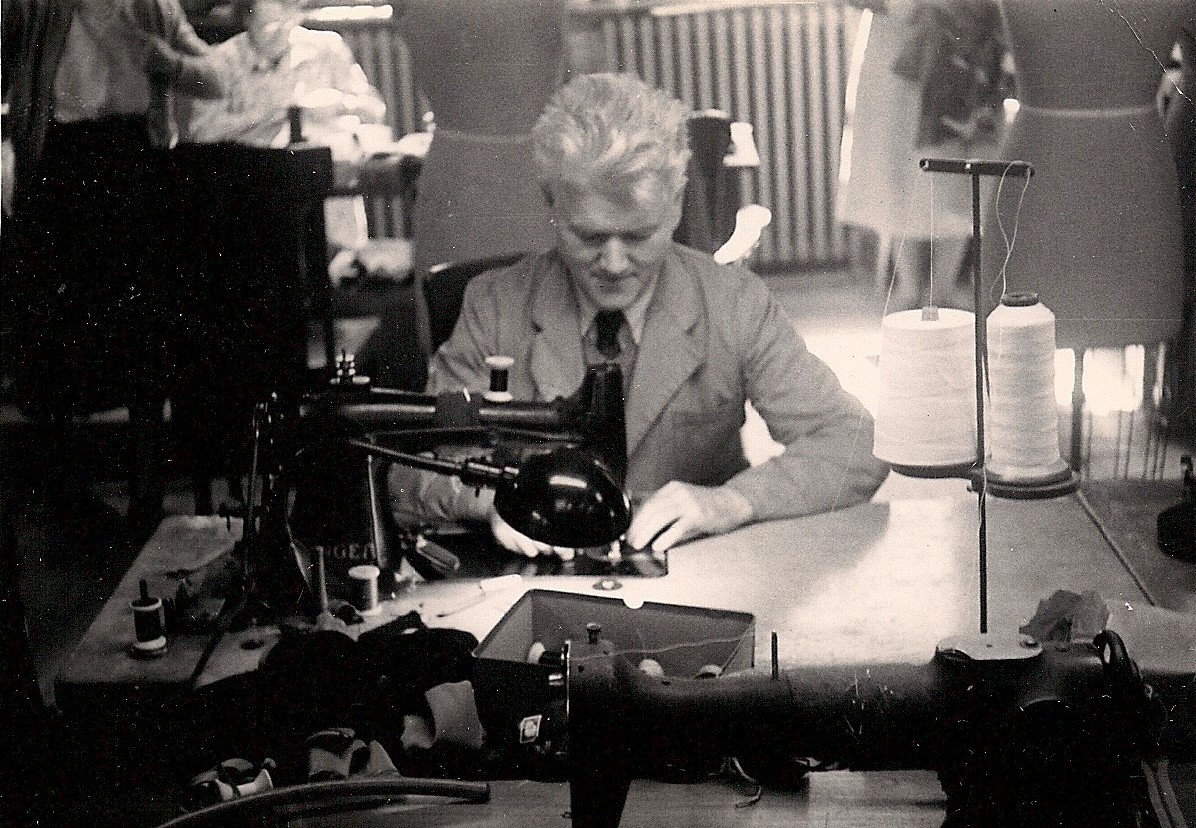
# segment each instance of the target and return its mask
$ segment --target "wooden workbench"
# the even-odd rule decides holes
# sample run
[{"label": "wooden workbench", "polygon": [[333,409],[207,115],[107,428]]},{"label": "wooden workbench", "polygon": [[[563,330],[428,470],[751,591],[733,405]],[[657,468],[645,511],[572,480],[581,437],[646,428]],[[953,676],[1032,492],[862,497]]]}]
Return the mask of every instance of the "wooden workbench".
[{"label": "wooden workbench", "polygon": [[[782,666],[929,660],[942,637],[978,630],[976,497],[961,490],[957,495],[869,503],[830,514],[760,524],[672,549],[669,575],[654,579],[622,579],[622,587],[606,596],[750,612],[756,619],[756,664],[769,662],[769,632],[777,631]],[[1139,576],[1127,567],[1080,496],[1040,501],[988,500],[989,626],[992,631],[1015,631],[1054,589],[1093,590],[1105,598],[1132,653],[1146,669],[1191,670],[1196,664],[1196,625],[1177,626],[1165,611],[1152,608]],[[157,594],[167,594],[173,571],[189,569],[230,549],[240,529],[213,518],[171,517],[161,525],[63,669],[55,686],[60,707],[68,714],[88,715],[131,698],[165,720],[190,693],[189,681],[207,640],[202,636],[174,637],[166,658],[135,661],[125,651],[134,634],[129,603],[143,577]],[[818,775],[803,794],[767,794],[761,808],[735,809],[742,794],[718,785],[673,786],[636,782],[623,824],[686,825],[941,825],[942,794],[932,773]],[[466,603],[479,592],[475,581],[422,583],[389,602],[369,627],[416,609],[428,625],[466,629],[481,639],[525,591],[532,588],[595,594],[592,577],[537,577],[440,619],[436,612]],[[455,824],[558,825],[568,795],[565,786],[497,782],[494,801],[488,806],[458,806],[444,819]],[[261,628],[225,635],[199,680],[202,685],[253,669],[278,632]]]}]

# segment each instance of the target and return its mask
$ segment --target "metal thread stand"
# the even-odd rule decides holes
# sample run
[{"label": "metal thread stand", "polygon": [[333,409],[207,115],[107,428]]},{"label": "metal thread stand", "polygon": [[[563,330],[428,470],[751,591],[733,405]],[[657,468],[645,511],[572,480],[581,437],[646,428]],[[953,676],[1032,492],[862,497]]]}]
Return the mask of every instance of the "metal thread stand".
[{"label": "metal thread stand", "polygon": [[997,161],[991,160],[922,158],[919,165],[923,171],[965,174],[971,176],[973,226],[972,231],[973,251],[972,264],[974,326],[976,415],[977,419],[977,459],[972,476],[972,487],[977,492],[979,508],[979,610],[981,635],[988,632],[987,603],[987,526],[986,507],[987,481],[985,473],[984,384],[987,371],[987,358],[985,316],[982,310],[980,195],[980,176],[1023,177],[1028,178],[1033,175],[1033,167],[1025,161]]}]

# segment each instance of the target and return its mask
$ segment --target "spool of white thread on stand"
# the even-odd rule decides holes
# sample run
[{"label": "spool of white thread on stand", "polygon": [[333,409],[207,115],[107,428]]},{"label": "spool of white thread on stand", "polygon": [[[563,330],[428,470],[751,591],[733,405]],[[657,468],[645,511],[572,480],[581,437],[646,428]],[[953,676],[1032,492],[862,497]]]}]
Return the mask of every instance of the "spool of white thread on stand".
[{"label": "spool of white thread on stand", "polygon": [[1058,412],[1054,393],[1055,316],[1032,292],[1007,293],[987,319],[989,403],[986,407],[987,454],[985,464],[988,485],[998,497],[1035,498],[1063,494],[1079,485],[1070,468],[1061,458],[1058,439]]},{"label": "spool of white thread on stand", "polygon": [[914,477],[966,477],[977,461],[975,382],[973,370],[974,314],[963,310],[930,307],[887,314],[882,321],[882,340],[879,364],[880,383],[873,451],[874,456],[891,464],[896,472]]}]

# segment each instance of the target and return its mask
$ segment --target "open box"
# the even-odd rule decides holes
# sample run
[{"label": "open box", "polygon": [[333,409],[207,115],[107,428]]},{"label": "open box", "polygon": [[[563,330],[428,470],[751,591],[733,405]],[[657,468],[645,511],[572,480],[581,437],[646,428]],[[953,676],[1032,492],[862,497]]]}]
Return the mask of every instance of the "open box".
[{"label": "open box", "polygon": [[713,664],[727,671],[754,667],[754,616],[747,613],[647,602],[633,609],[619,598],[534,589],[524,594],[484,639],[474,653],[479,659],[526,663],[531,646],[538,642],[548,651],[560,651],[566,640],[585,641],[588,623],[600,624],[602,638],[610,641],[633,665],[649,657],[660,663],[666,676],[693,677],[702,666]]},{"label": "open box", "polygon": [[563,711],[563,687],[550,685],[549,675],[563,672],[560,666],[529,662],[529,653],[537,643],[549,652],[560,652],[566,641],[585,642],[589,623],[601,626],[601,638],[614,644],[614,650],[635,665],[647,657],[656,661],[668,677],[693,678],[703,666],[715,665],[727,672],[754,667],[755,616],[748,613],[648,602],[633,608],[620,598],[535,589],[523,594],[475,649],[474,688],[479,711],[490,747],[511,757],[518,765],[520,752],[526,755],[551,737],[541,731],[546,719]]}]

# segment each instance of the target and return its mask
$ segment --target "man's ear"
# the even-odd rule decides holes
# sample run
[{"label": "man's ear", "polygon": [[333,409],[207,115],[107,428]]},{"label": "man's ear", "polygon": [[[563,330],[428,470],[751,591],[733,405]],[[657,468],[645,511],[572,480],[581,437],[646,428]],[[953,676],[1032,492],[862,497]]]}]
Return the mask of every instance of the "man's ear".
[{"label": "man's ear", "polygon": [[683,175],[674,195],[672,205],[680,213],[683,206],[688,181],[688,177]]},{"label": "man's ear", "polygon": [[687,179],[683,177],[681,183],[676,189],[669,204],[669,211],[673,221],[673,230],[679,225],[684,216],[684,205]]}]

